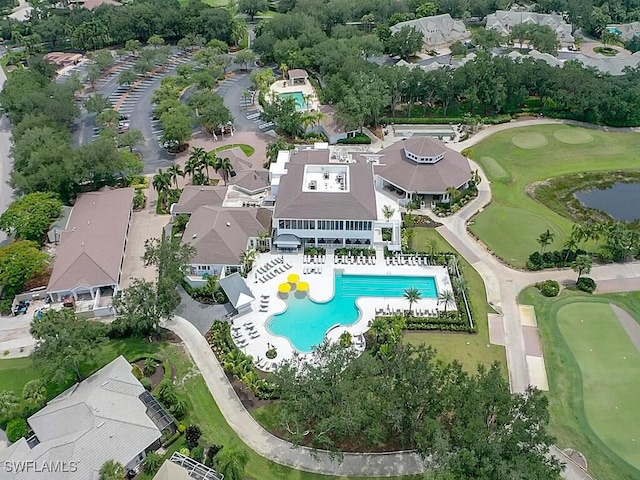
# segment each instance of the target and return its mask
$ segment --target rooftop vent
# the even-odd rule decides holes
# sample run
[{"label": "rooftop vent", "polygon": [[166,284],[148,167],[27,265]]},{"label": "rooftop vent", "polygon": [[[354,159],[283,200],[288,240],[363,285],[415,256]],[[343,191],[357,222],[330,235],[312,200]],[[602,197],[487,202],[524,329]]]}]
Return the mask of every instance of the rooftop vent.
[{"label": "rooftop vent", "polygon": [[226,224],[227,227],[230,227],[231,225],[230,221],[229,223],[228,221]]},{"label": "rooftop vent", "polygon": [[192,239],[195,239],[197,237],[197,233],[196,233],[192,235]]},{"label": "rooftop vent", "polygon": [[97,428],[103,427],[102,426],[106,423],[103,421],[99,423],[98,423],[96,427]]}]

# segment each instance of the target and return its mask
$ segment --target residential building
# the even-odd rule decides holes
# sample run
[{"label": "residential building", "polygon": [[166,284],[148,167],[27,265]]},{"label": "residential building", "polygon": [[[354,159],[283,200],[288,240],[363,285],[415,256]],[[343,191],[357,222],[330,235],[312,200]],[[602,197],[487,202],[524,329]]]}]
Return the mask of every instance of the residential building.
[{"label": "residential building", "polygon": [[183,188],[182,193],[178,202],[171,205],[170,211],[173,216],[182,214],[191,215],[194,211],[203,206],[221,206],[225,199],[227,193],[228,187],[219,185],[213,186],[204,186],[188,185]]},{"label": "residential building", "polygon": [[206,205],[198,208],[192,213],[183,236],[182,242],[193,246],[197,250],[190,266],[190,273],[185,280],[195,288],[203,286],[206,282],[206,276],[213,275],[222,277],[237,271],[242,271],[243,257],[243,252],[250,248],[258,248],[259,236],[265,232],[269,232],[271,228],[271,211],[263,208],[233,208]]},{"label": "residential building", "polygon": [[446,146],[443,142],[428,136],[413,136],[383,149],[378,152],[378,160],[374,167],[376,187],[383,189],[388,189],[400,196],[401,201],[408,201],[414,193],[422,196],[425,202],[435,201],[444,202],[449,200],[448,189],[452,187],[459,189],[466,188],[471,178],[471,170],[467,158]]},{"label": "residential building", "polygon": [[627,42],[631,40],[636,36],[640,36],[640,22],[630,22],[632,23],[618,24],[611,24],[606,27],[608,31],[617,35],[618,35],[623,42]]},{"label": "residential building", "polygon": [[370,163],[349,158],[330,158],[328,144],[317,144],[312,148],[279,152],[277,159],[270,167],[271,193],[276,198],[273,219],[273,227],[276,233],[274,243],[280,250],[295,250],[303,244],[328,244],[340,246],[352,244],[371,245],[373,241],[374,224],[378,218],[373,180],[373,169]]},{"label": "residential building", "polygon": [[115,294],[119,289],[132,209],[134,193],[134,188],[111,189],[106,187],[100,191],[81,194],[76,201],[65,230],[60,233],[60,242],[55,255],[52,274],[46,291],[54,302],[68,301],[76,304],[80,301],[88,302],[82,309],[92,311],[94,315],[108,315],[111,309],[108,301],[102,298]]},{"label": "residential building", "polygon": [[[0,480],[28,480],[45,477],[50,480],[98,480],[101,467],[107,460],[113,460],[123,465],[127,471],[135,471],[144,460],[148,452],[159,448],[163,436],[169,436],[175,432],[175,421],[145,389],[132,373],[132,367],[122,355],[82,382],[76,384],[52,400],[44,408],[27,419],[33,434],[27,439],[23,438],[4,450],[0,450]],[[18,462],[38,466],[40,470],[28,469],[18,472],[14,467]],[[44,468],[57,470],[44,473]]]},{"label": "residential building", "polygon": [[457,41],[464,43],[471,38],[471,34],[462,20],[454,20],[448,13],[434,16],[424,17],[409,21],[401,22],[391,27],[391,33],[399,32],[404,26],[412,27],[419,31],[423,36],[423,49],[425,51],[448,47],[453,43]]},{"label": "residential building", "polygon": [[504,10],[499,10],[494,13],[487,15],[486,28],[495,30],[503,36],[508,37],[511,33],[514,26],[522,23],[526,23],[547,26],[556,32],[561,48],[574,47],[574,38],[572,35],[572,26],[565,21],[562,15],[554,13],[552,14],[545,14],[526,11]]}]

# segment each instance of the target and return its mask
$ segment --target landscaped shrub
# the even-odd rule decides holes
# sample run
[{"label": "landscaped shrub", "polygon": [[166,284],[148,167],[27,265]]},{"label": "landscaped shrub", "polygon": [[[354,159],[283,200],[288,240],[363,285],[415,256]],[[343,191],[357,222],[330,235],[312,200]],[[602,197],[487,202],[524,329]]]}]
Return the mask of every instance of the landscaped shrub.
[{"label": "landscaped shrub", "polygon": [[209,467],[214,467],[214,459],[217,454],[222,450],[223,446],[221,445],[214,444],[207,449],[204,464]]},{"label": "landscaped shrub", "polygon": [[365,134],[363,133],[359,133],[353,137],[345,138],[338,140],[337,144],[370,144],[371,142],[371,138]]},{"label": "landscaped shrub", "polygon": [[152,384],[151,379],[147,377],[143,377],[140,381],[143,387],[148,391],[150,391],[152,388]]},{"label": "landscaped shrub", "polygon": [[464,119],[460,117],[429,118],[420,118],[412,117],[414,118],[392,117],[385,117],[380,120],[380,123],[385,124],[460,124],[464,123]]},{"label": "landscaped shrub", "polygon": [[141,380],[144,376],[144,375],[141,368],[136,364],[132,364],[132,372],[136,379]]},{"label": "landscaped shrub", "polygon": [[588,277],[582,277],[577,280],[576,287],[580,290],[588,293],[592,293],[595,291],[596,287],[596,283],[592,278]]},{"label": "landscaped shrub", "polygon": [[151,358],[147,358],[144,363],[143,372],[145,376],[152,376],[156,371],[157,367],[157,363],[155,359]]},{"label": "landscaped shrub", "polygon": [[201,429],[196,425],[189,425],[185,431],[185,438],[187,447],[191,449],[197,446],[200,438],[202,434]]},{"label": "landscaped shrub", "polygon": [[202,446],[198,446],[194,448],[191,451],[190,457],[195,460],[199,462],[202,462],[204,458],[204,449]]},{"label": "landscaped shrub", "polygon": [[165,448],[167,448],[177,441],[180,438],[182,434],[180,431],[176,431],[173,435],[169,437],[164,441],[163,446]]},{"label": "landscaped shrub", "polygon": [[8,422],[6,429],[6,434],[9,441],[13,443],[23,437],[26,437],[29,431],[28,424],[24,418],[16,418]]},{"label": "landscaped shrub", "polygon": [[533,271],[548,268],[556,268],[569,267],[576,257],[588,253],[584,250],[580,249],[573,251],[565,249],[561,251],[558,250],[546,252],[543,254],[537,251],[532,253],[529,257],[526,263],[526,269]]},{"label": "landscaped shrub", "polygon": [[164,461],[162,456],[156,452],[149,452],[144,462],[144,473],[154,474],[158,471]]},{"label": "landscaped shrub", "polygon": [[560,286],[558,282],[554,280],[545,280],[547,281],[540,282],[535,285],[542,294],[547,297],[554,297],[558,295],[560,290]]},{"label": "landscaped shrub", "polygon": [[491,117],[483,117],[481,121],[482,121],[483,124],[488,125],[492,125],[506,123],[510,122],[512,119],[511,115],[510,115],[504,114],[506,115],[499,115]]}]

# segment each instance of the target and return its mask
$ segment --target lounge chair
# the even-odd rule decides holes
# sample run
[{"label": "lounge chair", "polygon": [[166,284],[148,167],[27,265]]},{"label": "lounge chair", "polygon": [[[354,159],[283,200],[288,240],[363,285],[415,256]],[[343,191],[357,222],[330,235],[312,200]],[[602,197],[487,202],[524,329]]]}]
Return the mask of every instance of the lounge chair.
[{"label": "lounge chair", "polygon": [[318,268],[317,271],[318,274],[321,274],[322,273],[322,269],[320,268]]}]

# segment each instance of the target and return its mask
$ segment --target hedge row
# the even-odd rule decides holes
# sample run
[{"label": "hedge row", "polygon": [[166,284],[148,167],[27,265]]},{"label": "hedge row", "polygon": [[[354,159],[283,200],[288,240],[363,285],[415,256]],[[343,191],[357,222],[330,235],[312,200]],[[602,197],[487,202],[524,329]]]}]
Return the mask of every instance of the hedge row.
[{"label": "hedge row", "polygon": [[464,324],[444,324],[422,323],[407,323],[406,328],[412,330],[430,330],[447,331],[460,332],[475,333],[478,331],[476,329]]},{"label": "hedge row", "polygon": [[337,143],[340,144],[371,144],[371,138],[365,134],[358,134],[353,137],[343,138],[344,139],[339,139]]},{"label": "hedge row", "polygon": [[380,123],[385,124],[459,124],[464,123],[464,119],[461,117],[427,118],[419,118],[411,117],[413,118],[393,117],[385,117],[380,120]]}]

